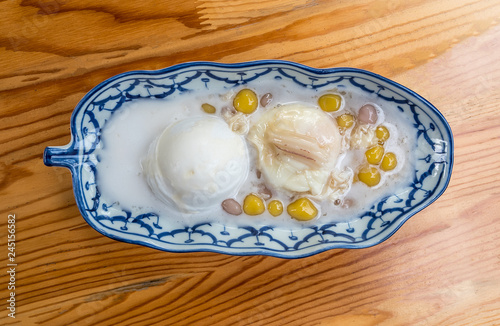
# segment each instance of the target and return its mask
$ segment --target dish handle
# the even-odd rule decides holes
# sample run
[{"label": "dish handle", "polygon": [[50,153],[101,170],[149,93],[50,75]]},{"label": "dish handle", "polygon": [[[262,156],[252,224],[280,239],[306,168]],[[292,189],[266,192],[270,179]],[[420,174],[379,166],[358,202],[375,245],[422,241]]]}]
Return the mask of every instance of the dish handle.
[{"label": "dish handle", "polygon": [[78,152],[76,148],[70,144],[69,145],[63,146],[46,147],[43,154],[43,161],[46,166],[57,166],[69,168],[72,171],[79,162]]}]

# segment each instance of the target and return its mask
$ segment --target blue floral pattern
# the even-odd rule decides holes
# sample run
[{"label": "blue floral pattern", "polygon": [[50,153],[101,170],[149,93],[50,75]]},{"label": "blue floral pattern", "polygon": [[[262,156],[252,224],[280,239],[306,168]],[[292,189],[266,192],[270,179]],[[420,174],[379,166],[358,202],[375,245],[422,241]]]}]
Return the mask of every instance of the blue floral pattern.
[{"label": "blue floral pattern", "polygon": [[[71,122],[73,140],[68,146],[47,148],[44,157],[46,165],[64,166],[70,168],[73,175],[75,198],[83,216],[90,225],[103,234],[112,238],[168,251],[209,251],[240,255],[262,254],[286,258],[299,258],[334,248],[361,248],[378,244],[392,235],[410,217],[437,199],[446,189],[451,173],[453,158],[453,140],[451,130],[443,116],[427,101],[410,90],[392,81],[372,73],[352,68],[316,69],[284,61],[258,61],[238,64],[223,64],[204,62],[186,63],[158,71],[139,71],[125,73],[114,77],[100,84],[85,96],[74,111]],[[154,213],[139,214],[121,209],[118,204],[106,202],[101,196],[96,178],[98,167],[98,158],[94,151],[102,146],[100,136],[107,120],[127,102],[141,99],[174,97],[186,92],[215,87],[227,89],[259,80],[270,78],[284,80],[306,88],[319,89],[326,87],[352,87],[377,97],[382,101],[395,104],[400,113],[410,117],[415,128],[417,143],[417,162],[412,184],[408,186],[403,195],[386,197],[377,202],[357,219],[348,223],[332,223],[288,230],[266,226],[250,226],[232,227],[211,223],[174,227]]]}]

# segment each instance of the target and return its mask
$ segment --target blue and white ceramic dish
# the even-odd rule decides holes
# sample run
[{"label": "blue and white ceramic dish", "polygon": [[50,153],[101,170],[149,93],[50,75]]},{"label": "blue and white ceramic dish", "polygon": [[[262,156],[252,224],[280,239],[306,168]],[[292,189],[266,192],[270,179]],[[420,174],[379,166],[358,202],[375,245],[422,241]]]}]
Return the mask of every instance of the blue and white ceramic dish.
[{"label": "blue and white ceramic dish", "polygon": [[[267,255],[285,258],[300,258],[335,248],[364,248],[378,244],[389,238],[412,216],[433,202],[445,191],[451,175],[453,160],[453,141],[451,129],[445,119],[435,107],[416,93],[388,79],[367,71],[350,68],[316,69],[290,62],[269,60],[234,64],[224,64],[208,62],[194,62],[181,64],[157,71],[137,71],[122,73],[103,82],[89,92],[76,107],[71,118],[72,141],[66,146],[45,148],[44,161],[47,166],[62,166],[70,169],[73,179],[73,185],[76,202],[85,220],[100,233],[114,239],[172,252],[208,251],[234,255]],[[391,196],[381,199],[368,210],[350,222],[313,225],[294,230],[252,225],[233,227],[212,223],[204,223],[179,227],[170,225],[167,218],[162,218],[154,214],[140,214],[114,207],[111,215],[109,208],[114,204],[105,202],[100,193],[97,178],[99,168],[95,150],[99,147],[101,131],[112,114],[121,108],[124,103],[147,98],[166,98],[178,92],[203,90],[218,87],[230,88],[265,79],[280,79],[301,87],[317,89],[335,86],[355,88],[377,97],[378,102],[396,104],[400,114],[407,115],[412,121],[418,148],[416,165],[412,183],[407,185],[405,197]]]}]

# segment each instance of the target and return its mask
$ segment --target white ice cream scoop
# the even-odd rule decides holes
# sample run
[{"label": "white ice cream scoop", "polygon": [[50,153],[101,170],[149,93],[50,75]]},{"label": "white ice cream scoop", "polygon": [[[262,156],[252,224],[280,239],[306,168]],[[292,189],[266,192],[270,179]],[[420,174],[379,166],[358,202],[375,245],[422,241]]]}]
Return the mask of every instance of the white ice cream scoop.
[{"label": "white ice cream scoop", "polygon": [[142,163],[143,172],[152,191],[158,198],[171,207],[176,207],[186,212],[197,212],[221,205],[222,201],[235,195],[240,187],[247,177],[249,168],[249,159],[246,144],[243,138],[230,130],[226,122],[218,118],[212,117],[199,117],[180,121],[166,128],[160,136],[152,143],[146,159]]}]

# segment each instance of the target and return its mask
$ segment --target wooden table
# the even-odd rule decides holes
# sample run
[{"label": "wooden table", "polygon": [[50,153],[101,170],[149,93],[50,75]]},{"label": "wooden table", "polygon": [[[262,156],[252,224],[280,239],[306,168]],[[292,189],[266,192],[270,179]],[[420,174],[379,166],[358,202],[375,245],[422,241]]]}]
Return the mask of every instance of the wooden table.
[{"label": "wooden table", "polygon": [[[500,325],[500,43],[500,1],[449,0],[437,1],[386,1],[268,0],[128,1],[8,0],[0,2],[0,226],[2,265],[0,275],[0,325],[486,325]],[[80,214],[74,200],[69,170],[44,166],[41,155],[46,146],[65,145],[70,141],[69,122],[73,109],[84,94],[101,81],[124,71],[162,68],[185,61],[206,60],[231,63],[258,59],[285,59],[320,68],[346,66],[368,69],[409,87],[432,102],[450,122],[455,138],[455,165],[449,188],[439,200],[412,218],[392,238],[375,247],[359,250],[331,250],[308,258],[291,260],[260,256],[241,257],[212,253],[169,253],[111,240],[88,226]],[[8,216],[15,215],[15,290],[8,290],[12,272],[8,273]],[[15,293],[15,318],[10,318],[8,308],[11,292]]]}]

